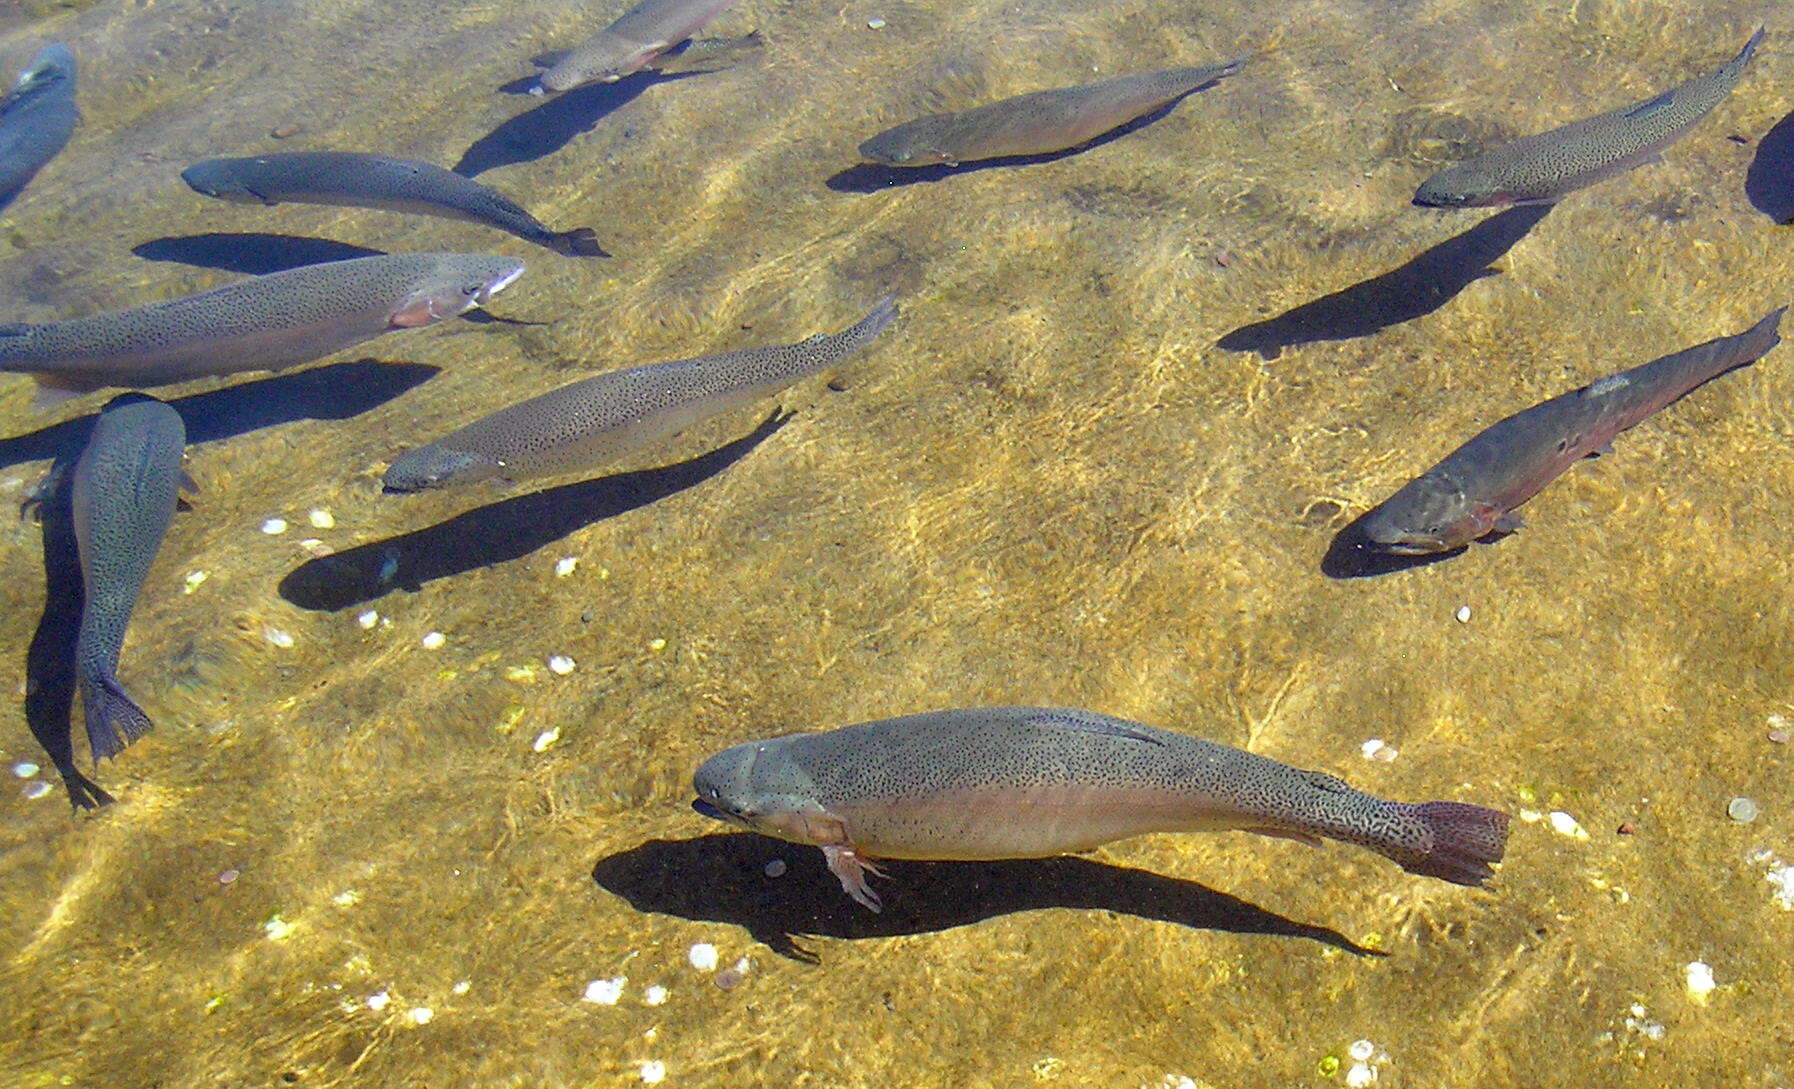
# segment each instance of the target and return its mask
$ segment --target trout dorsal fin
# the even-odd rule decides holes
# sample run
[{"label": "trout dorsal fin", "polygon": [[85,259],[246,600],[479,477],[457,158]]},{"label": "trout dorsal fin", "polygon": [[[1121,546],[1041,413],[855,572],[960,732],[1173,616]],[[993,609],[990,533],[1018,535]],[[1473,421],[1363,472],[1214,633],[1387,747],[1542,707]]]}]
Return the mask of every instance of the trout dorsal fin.
[{"label": "trout dorsal fin", "polygon": [[1162,747],[1166,743],[1160,739],[1118,722],[1090,720],[1077,715],[1063,712],[1048,712],[1032,717],[1032,721],[1045,721],[1065,728],[1107,736],[1125,738]]},{"label": "trout dorsal fin", "polygon": [[1635,107],[1626,114],[1628,119],[1642,117],[1668,107],[1674,100],[1674,89],[1663,93]]}]

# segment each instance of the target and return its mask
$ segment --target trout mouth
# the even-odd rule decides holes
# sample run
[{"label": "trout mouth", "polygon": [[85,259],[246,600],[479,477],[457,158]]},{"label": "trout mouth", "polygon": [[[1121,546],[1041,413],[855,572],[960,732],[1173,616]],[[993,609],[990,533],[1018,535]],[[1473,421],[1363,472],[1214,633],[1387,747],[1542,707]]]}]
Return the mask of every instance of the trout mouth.
[{"label": "trout mouth", "polygon": [[726,808],[711,800],[696,798],[691,803],[692,809],[700,815],[729,824],[745,828],[751,827],[743,815]]}]

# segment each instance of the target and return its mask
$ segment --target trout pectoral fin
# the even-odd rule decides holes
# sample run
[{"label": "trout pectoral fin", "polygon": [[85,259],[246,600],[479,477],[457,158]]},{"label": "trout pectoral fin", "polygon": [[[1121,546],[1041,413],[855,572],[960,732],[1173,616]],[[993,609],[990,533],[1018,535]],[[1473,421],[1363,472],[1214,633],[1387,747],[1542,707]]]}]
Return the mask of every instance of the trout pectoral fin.
[{"label": "trout pectoral fin", "polygon": [[1517,512],[1509,511],[1496,518],[1492,526],[1492,532],[1505,535],[1514,533],[1524,527],[1524,520]]},{"label": "trout pectoral fin", "polygon": [[837,877],[846,893],[856,901],[875,913],[882,911],[882,900],[875,891],[870,888],[865,878],[867,873],[882,877],[883,873],[872,863],[858,854],[853,847],[845,845],[827,845],[822,847],[829,870]]},{"label": "trout pectoral fin", "polygon": [[1306,833],[1268,827],[1254,827],[1243,830],[1269,837],[1287,839],[1317,848],[1322,846],[1321,840],[1316,836]]},{"label": "trout pectoral fin", "polygon": [[393,328],[416,328],[431,324],[439,319],[434,310],[431,300],[427,298],[419,298],[408,303],[403,307],[393,313],[388,322]]}]

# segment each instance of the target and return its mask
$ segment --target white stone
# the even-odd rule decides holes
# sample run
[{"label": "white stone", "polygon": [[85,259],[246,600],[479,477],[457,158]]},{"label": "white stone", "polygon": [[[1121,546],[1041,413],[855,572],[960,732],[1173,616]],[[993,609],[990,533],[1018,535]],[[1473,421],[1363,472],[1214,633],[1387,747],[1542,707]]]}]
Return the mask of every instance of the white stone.
[{"label": "white stone", "polygon": [[209,572],[201,570],[191,571],[185,578],[183,586],[183,593],[191,594],[209,578]]},{"label": "white stone", "polygon": [[23,789],[24,797],[29,800],[33,800],[49,795],[53,789],[50,783],[41,780],[37,780],[26,784]]},{"label": "white stone", "polygon": [[289,649],[295,645],[294,637],[289,633],[281,629],[270,626],[264,626],[264,636],[268,642],[277,647],[284,649]]},{"label": "white stone", "polygon": [[432,1008],[419,1006],[408,1010],[408,1018],[418,1026],[426,1025],[433,1019],[434,1015]]},{"label": "white stone", "polygon": [[556,743],[561,735],[561,730],[558,725],[540,733],[536,738],[532,746],[534,752],[541,753],[546,751]]},{"label": "white stone", "polygon": [[30,778],[38,774],[40,767],[34,763],[27,761],[23,761],[14,765],[12,770],[14,775],[23,779]]},{"label": "white stone", "polygon": [[619,1002],[627,982],[627,976],[619,976],[611,979],[596,979],[589,982],[584,991],[583,997],[585,1001],[601,1005],[614,1006]]},{"label": "white stone", "polygon": [[1455,617],[1459,623],[1467,623],[1472,615],[1470,607],[1466,604],[1461,606],[1456,610]]},{"label": "white stone", "polygon": [[1376,1054],[1376,1045],[1368,1039],[1360,1039],[1352,1043],[1348,1049],[1348,1056],[1356,1062],[1367,1062]]},{"label": "white stone", "polygon": [[657,984],[648,986],[645,990],[643,1001],[647,1006],[659,1006],[665,1003],[668,997],[667,987]]},{"label": "white stone", "polygon": [[358,615],[357,622],[360,627],[365,630],[372,630],[378,623],[380,618],[377,610],[366,610]]},{"label": "white stone", "polygon": [[334,517],[328,510],[320,509],[314,509],[309,512],[308,517],[309,524],[314,528],[323,529],[333,528],[336,524]]},{"label": "white stone", "polygon": [[1375,1068],[1359,1061],[1353,1064],[1348,1070],[1345,1077],[1345,1084],[1352,1089],[1364,1089],[1377,1081],[1377,1072]]},{"label": "white stone", "polygon": [[462,996],[468,993],[471,988],[471,981],[463,980],[457,982],[451,989],[451,993],[456,996]]},{"label": "white stone", "polygon": [[1686,989],[1691,1002],[1704,1005],[1717,986],[1711,967],[1700,961],[1689,962],[1685,969]]},{"label": "white stone", "polygon": [[875,17],[868,20],[867,25],[869,29],[876,30],[882,29],[886,25],[886,21],[880,17]]},{"label": "white stone", "polygon": [[705,941],[692,945],[688,954],[689,961],[693,967],[701,971],[714,971],[719,963],[718,949],[712,944]]},{"label": "white stone", "polygon": [[570,674],[576,667],[575,661],[569,656],[557,654],[550,657],[547,663],[550,670],[558,675],[564,676]]},{"label": "white stone", "polygon": [[268,535],[278,535],[284,533],[288,528],[288,523],[283,519],[276,517],[267,519],[261,526],[261,532]]},{"label": "white stone", "polygon": [[384,990],[368,997],[365,1001],[367,1008],[376,1012],[384,1010],[390,1002],[390,993]]},{"label": "white stone", "polygon": [[426,649],[433,650],[441,648],[446,642],[445,636],[440,631],[431,631],[422,636],[421,645]]},{"label": "white stone", "polygon": [[1562,810],[1549,812],[1548,817],[1552,829],[1559,834],[1580,841],[1585,841],[1589,839],[1589,835],[1573,816]]},{"label": "white stone", "polygon": [[667,1073],[665,1064],[657,1060],[649,1060],[640,1063],[640,1077],[643,1083],[649,1085],[657,1084],[665,1080]]},{"label": "white stone", "polygon": [[578,564],[578,557],[568,556],[558,560],[555,565],[554,572],[557,577],[567,577],[574,573]]}]

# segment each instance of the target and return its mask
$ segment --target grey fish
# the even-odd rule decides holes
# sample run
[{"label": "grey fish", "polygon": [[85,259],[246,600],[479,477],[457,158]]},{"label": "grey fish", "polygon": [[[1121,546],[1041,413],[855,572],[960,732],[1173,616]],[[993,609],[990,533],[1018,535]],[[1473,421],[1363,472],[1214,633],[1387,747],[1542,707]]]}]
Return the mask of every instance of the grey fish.
[{"label": "grey fish", "polygon": [[39,406],[105,387],[155,387],[207,376],[283,368],[314,360],[395,329],[421,327],[479,306],[522,274],[524,264],[512,258],[466,254],[411,254],[369,257],[312,265],[247,279],[203,293],[137,308],[42,324],[14,323],[0,325],[0,372],[30,373],[40,386]]},{"label": "grey fish", "polygon": [[104,408],[76,465],[71,494],[73,521],[84,582],[84,602],[76,647],[76,674],[94,763],[114,755],[151,728],[151,720],[125,691],[115,675],[131,613],[176,507],[183,476],[184,423],[174,409],[155,399],[125,394]]},{"label": "grey fish", "polygon": [[67,45],[56,43],[43,47],[0,104],[0,199],[8,198],[24,188],[40,168],[57,155],[68,142],[78,119],[75,96],[76,76],[75,58]]},{"label": "grey fish", "polygon": [[290,152],[248,157],[211,159],[194,164],[182,172],[182,179],[198,193],[235,202],[273,205],[283,202],[359,207],[439,216],[491,226],[568,256],[608,256],[598,244],[591,229],[582,227],[564,232],[553,232],[517,203],[481,183],[432,164],[374,154],[347,152]]},{"label": "grey fish", "polygon": [[895,167],[917,167],[1007,157],[1045,154],[1079,146],[1242,69],[1243,57],[1221,65],[1180,68],[1122,76],[1088,84],[1021,95],[965,111],[924,116],[881,132],[860,144],[857,151],[867,161]]},{"label": "grey fish", "polygon": [[1492,533],[1512,533],[1523,525],[1515,510],[1579,460],[1607,449],[1616,436],[1713,378],[1755,361],[1779,344],[1778,325],[1786,308],[1779,308],[1741,334],[1716,339],[1599,380],[1508,417],[1487,428],[1375,508],[1360,522],[1364,537],[1373,549],[1400,555],[1419,555],[1453,550]]},{"label": "grey fish", "polygon": [[410,492],[495,479],[514,481],[591,469],[725,411],[754,402],[833,365],[874,338],[898,315],[894,299],[887,297],[859,322],[834,336],[818,334],[796,344],[743,350],[622,370],[583,380],[500,410],[430,444],[406,452],[393,461],[383,480],[388,492]]},{"label": "grey fish", "polygon": [[1663,149],[1675,142],[1730,94],[1763,38],[1765,32],[1759,28],[1737,56],[1714,71],[1644,101],[1518,140],[1436,173],[1420,185],[1413,203],[1431,207],[1474,207],[1513,203],[1552,203],[1572,192],[1653,161]]},{"label": "grey fish", "polygon": [[735,0],[643,0],[605,28],[567,53],[539,78],[544,90],[557,94],[596,81],[612,82],[648,66],[655,57],[688,39]]},{"label": "grey fish", "polygon": [[1052,856],[1087,850],[1114,840],[1151,833],[1240,829],[1316,843],[1321,836],[1369,847],[1414,873],[1465,885],[1484,884],[1503,855],[1508,817],[1495,810],[1452,802],[1400,803],[1359,792],[1333,776],[1299,769],[1234,748],[1100,714],[1076,710],[1000,707],[922,713],[817,733],[796,734],[735,746],[705,760],[694,776],[697,812],[776,838],[820,847],[847,894],[876,912],[881,902],[864,877],[878,872],[868,859],[983,860]]}]

